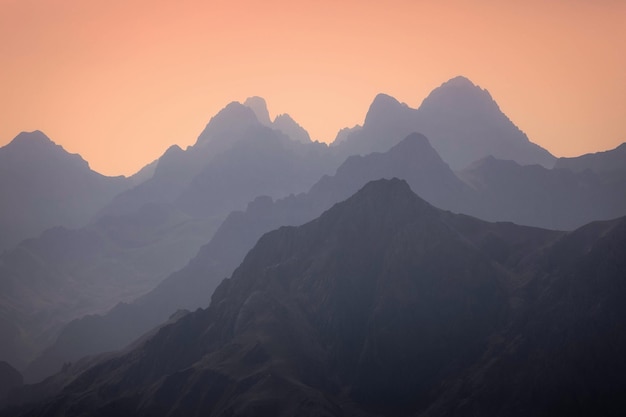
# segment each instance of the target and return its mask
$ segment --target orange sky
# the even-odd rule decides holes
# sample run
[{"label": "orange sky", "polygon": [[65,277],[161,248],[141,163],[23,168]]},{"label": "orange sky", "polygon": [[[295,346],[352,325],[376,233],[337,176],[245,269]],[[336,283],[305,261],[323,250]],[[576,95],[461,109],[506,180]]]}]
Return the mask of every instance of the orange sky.
[{"label": "orange sky", "polygon": [[257,94],[266,98],[271,116],[287,112],[310,132],[313,139],[330,142],[340,128],[362,122],[373,96],[382,91],[416,108],[431,90],[453,76],[464,75],[491,92],[503,111],[534,141],[560,157],[613,148],[626,139],[626,2],[622,0],[503,1],[376,1],[366,0],[270,1],[122,0],[95,1],[75,0],[0,0],[0,145],[6,144],[21,131],[42,130],[68,151],[81,154],[95,170],[110,175],[131,174],[175,143],[184,147],[193,143],[210,118],[229,102]]}]

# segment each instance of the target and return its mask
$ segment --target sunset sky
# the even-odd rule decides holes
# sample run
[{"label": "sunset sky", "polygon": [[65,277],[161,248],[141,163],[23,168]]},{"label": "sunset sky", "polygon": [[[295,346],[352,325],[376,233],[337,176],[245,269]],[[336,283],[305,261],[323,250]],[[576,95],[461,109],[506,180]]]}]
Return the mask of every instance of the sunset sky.
[{"label": "sunset sky", "polygon": [[383,91],[416,108],[431,90],[455,75],[464,75],[490,92],[503,111],[534,141],[558,156],[569,156],[609,149],[626,140],[626,0],[498,1],[368,1],[273,1],[119,0],[97,1],[75,0],[0,0],[0,145],[6,144],[21,131],[41,130],[71,153],[80,153],[94,169],[108,175],[131,174],[175,144],[192,145],[212,115],[232,101],[256,95],[266,98],[271,116],[287,112],[317,140],[331,142],[340,128],[361,123],[375,94]]}]

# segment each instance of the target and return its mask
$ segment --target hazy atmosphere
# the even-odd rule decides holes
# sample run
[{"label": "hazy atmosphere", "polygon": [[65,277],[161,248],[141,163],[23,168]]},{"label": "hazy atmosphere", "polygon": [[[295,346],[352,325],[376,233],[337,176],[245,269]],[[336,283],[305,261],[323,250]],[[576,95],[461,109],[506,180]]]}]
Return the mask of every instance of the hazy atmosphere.
[{"label": "hazy atmosphere", "polygon": [[431,90],[455,75],[463,75],[490,92],[505,113],[534,141],[557,156],[571,156],[613,148],[626,139],[626,55],[623,48],[626,37],[626,3],[620,0],[499,2],[495,1],[319,1],[315,2],[271,1],[164,1],[0,0],[0,115],[0,145],[6,144],[21,131],[41,130],[70,152],[81,154],[94,169],[108,175],[131,174],[163,153],[170,144],[191,145],[212,115],[231,101],[257,95],[266,98],[271,116],[287,112],[310,132],[312,139],[331,143],[339,129],[361,123],[368,106],[377,93],[384,92],[416,108]]},{"label": "hazy atmosphere", "polygon": [[173,1],[0,0],[0,417],[265,417],[626,416],[626,348],[626,2],[620,1],[497,2],[493,1],[229,2]]}]

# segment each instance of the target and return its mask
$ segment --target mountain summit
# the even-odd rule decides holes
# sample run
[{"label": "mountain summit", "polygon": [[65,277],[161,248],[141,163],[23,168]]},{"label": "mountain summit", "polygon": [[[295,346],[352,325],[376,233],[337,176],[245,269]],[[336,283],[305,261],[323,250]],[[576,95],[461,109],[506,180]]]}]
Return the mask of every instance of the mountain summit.
[{"label": "mountain summit", "polygon": [[446,163],[456,170],[464,168],[476,160],[491,155],[497,158],[514,160],[522,165],[535,164],[552,167],[555,159],[549,152],[528,140],[527,136],[504,115],[487,90],[482,89],[464,77],[455,77],[431,92],[418,109],[414,109],[385,94],[377,95],[367,113],[363,128],[343,135],[335,144],[337,149],[346,155],[385,151],[411,133],[418,132],[425,135]]},{"label": "mountain summit", "polygon": [[279,131],[296,142],[307,143],[311,142],[309,133],[286,113],[276,116],[273,122],[271,121],[267,107],[266,101],[262,97],[254,96],[246,99],[243,105],[248,107],[253,110],[259,122],[263,125]]},{"label": "mountain summit", "polygon": [[0,207],[0,251],[9,247],[28,237],[34,237],[49,227],[60,226],[76,227],[85,223],[115,195],[130,186],[130,182],[123,177],[106,177],[90,169],[88,164],[80,155],[70,154],[40,131],[20,133],[8,144],[0,149],[0,194],[3,198]]},{"label": "mountain summit", "polygon": [[488,91],[479,87],[464,77],[455,77],[431,92],[418,109],[418,122],[424,134],[429,137],[440,154],[448,156],[446,160],[450,165],[462,168],[485,156],[491,155],[497,158],[514,160],[522,165],[539,164],[551,169],[555,159],[548,151],[529,141],[528,137],[503,113]]},{"label": "mountain summit", "polygon": [[244,101],[243,105],[248,107],[253,110],[259,122],[267,127],[271,127],[272,124],[266,102],[264,98],[257,96],[253,96],[248,98]]}]

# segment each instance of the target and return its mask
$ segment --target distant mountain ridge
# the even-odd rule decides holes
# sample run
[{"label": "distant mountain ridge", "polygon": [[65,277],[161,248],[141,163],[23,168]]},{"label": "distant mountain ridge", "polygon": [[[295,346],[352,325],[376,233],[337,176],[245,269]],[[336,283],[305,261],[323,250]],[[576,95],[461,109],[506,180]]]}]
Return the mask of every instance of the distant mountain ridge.
[{"label": "distant mountain ridge", "polygon": [[260,123],[267,127],[280,131],[296,142],[307,143],[312,142],[308,132],[287,114],[283,114],[277,115],[273,122],[270,118],[266,101],[262,97],[254,96],[246,99],[243,104],[253,110]]},{"label": "distant mountain ridge", "polygon": [[[163,327],[127,351],[103,357],[75,374],[71,369],[40,385],[26,388],[10,398],[15,405],[29,398],[46,400],[23,408],[6,410],[5,415],[77,416],[98,414],[169,416],[275,415],[334,416],[412,415],[421,416],[474,415],[619,415],[625,406],[620,387],[626,386],[624,314],[626,219],[593,223],[570,233],[518,226],[510,223],[491,223],[437,209],[412,193],[406,182],[394,179],[371,182],[351,197],[301,227],[282,227],[262,236],[230,278],[220,283],[208,308],[191,313]],[[59,383],[47,400],[40,395]]]},{"label": "distant mountain ridge", "polygon": [[56,343],[34,362],[25,373],[29,380],[37,380],[48,373],[56,371],[64,362],[74,361],[82,356],[123,347],[144,332],[157,325],[178,309],[193,310],[200,307],[206,307],[207,299],[223,278],[228,277],[243,259],[245,254],[264,233],[283,225],[299,225],[316,217],[336,203],[350,196],[369,181],[381,178],[404,177],[415,190],[448,209],[460,210],[470,197],[469,190],[452,172],[431,147],[426,138],[421,135],[413,134],[384,154],[372,154],[364,157],[354,156],[345,161],[333,176],[324,176],[307,192],[274,201],[269,197],[259,197],[249,203],[245,212],[232,212],[222,224],[213,237],[183,269],[171,275],[150,292],[129,304],[123,304],[100,316],[92,316],[74,321],[63,329]]},{"label": "distant mountain ridge", "polygon": [[541,225],[558,229],[566,226],[571,229],[598,218],[607,219],[626,214],[626,200],[592,176],[560,170],[548,170],[540,166],[522,166],[512,161],[501,161],[489,156],[461,174],[465,182],[458,178],[442,160],[423,135],[411,134],[387,152],[347,158],[333,176],[323,176],[308,192],[273,201],[270,197],[259,197],[249,203],[245,212],[232,212],[220,227],[213,238],[185,268],[167,278],[151,292],[129,304],[122,305],[101,316],[88,317],[72,322],[62,331],[58,341],[31,365],[27,377],[57,370],[63,362],[73,361],[84,355],[121,348],[180,308],[192,310],[205,306],[207,294],[211,294],[223,278],[228,277],[262,234],[283,225],[299,225],[314,218],[336,203],[348,197],[369,181],[396,177],[405,179],[413,190],[438,207],[491,220],[520,222],[529,225]]},{"label": "distant mountain ridge", "polygon": [[0,207],[0,251],[8,248],[27,238],[36,236],[48,228],[55,226],[77,227],[87,223],[95,214],[117,194],[131,186],[130,181],[123,177],[106,177],[90,169],[88,163],[78,155],[68,153],[60,146],[51,141],[46,135],[39,131],[21,133],[8,144],[0,149],[0,193],[2,200]]},{"label": "distant mountain ridge", "polygon": [[476,162],[466,169],[459,172],[459,177],[472,187],[478,197],[479,209],[467,212],[490,221],[512,221],[516,223],[560,230],[572,230],[594,220],[609,220],[626,214],[626,182],[607,183],[601,176],[590,171],[578,172],[555,168],[550,170],[538,165],[523,166],[513,161],[499,160],[490,156]]},{"label": "distant mountain ridge", "polygon": [[[0,358],[22,367],[57,337],[56,332],[63,323],[87,314],[100,313],[123,301],[129,301],[152,289],[163,278],[184,266],[211,237],[224,218],[233,210],[241,208],[260,193],[278,197],[309,188],[320,176],[335,169],[336,160],[324,144],[295,142],[279,131],[261,125],[252,110],[238,103],[230,103],[210,121],[194,146],[184,150],[175,145],[169,148],[157,162],[152,176],[114,196],[110,195],[108,203],[89,224],[77,230],[58,228],[47,231],[44,236],[23,243],[0,258],[0,285],[8,288],[0,297],[0,335],[6,342],[0,349]],[[33,373],[26,371],[26,380],[32,380]],[[77,156],[77,161],[86,166],[85,162]],[[63,300],[64,294],[72,300]]]},{"label": "distant mountain ridge", "polygon": [[475,85],[467,78],[459,76],[447,81],[431,92],[418,109],[413,109],[385,94],[378,94],[369,108],[362,128],[347,135],[343,134],[337,142],[336,147],[346,155],[353,154],[363,154],[388,149],[412,132],[422,133],[426,136],[445,162],[455,170],[462,169],[477,160],[490,155],[500,159],[512,159],[523,165],[540,164],[550,169],[556,160],[548,151],[529,141],[526,135],[505,116],[488,92]]},{"label": "distant mountain ridge", "polygon": [[574,172],[581,172],[588,169],[598,174],[610,176],[614,178],[619,176],[622,179],[626,179],[626,142],[611,150],[586,154],[576,157],[563,157],[556,159],[555,168],[564,169],[568,169]]},{"label": "distant mountain ridge", "polygon": [[[121,193],[101,211],[95,221],[79,230],[53,229],[37,239],[22,244],[0,258],[0,286],[5,288],[0,306],[0,337],[7,341],[0,351],[0,359],[32,355],[23,345],[25,323],[39,320],[50,333],[36,335],[36,343],[54,340],[62,322],[88,314],[65,327],[56,342],[23,373],[29,381],[35,380],[59,369],[61,364],[104,349],[118,349],[163,320],[178,309],[202,307],[219,282],[231,273],[262,234],[281,225],[299,225],[315,217],[335,203],[350,196],[369,180],[398,177],[405,179],[420,196],[437,207],[490,220],[507,221],[555,229],[574,229],[592,220],[613,218],[626,213],[625,183],[608,182],[598,173],[544,168],[538,165],[525,165],[488,156],[455,174],[424,135],[412,132],[389,149],[384,147],[396,141],[395,137],[415,127],[421,113],[382,93],[372,103],[364,125],[343,131],[341,140],[331,147],[295,137],[306,132],[286,114],[270,120],[265,101],[258,97],[243,104],[232,102],[212,118],[194,145],[184,150],[174,144],[144,174],[138,185]],[[497,131],[515,143],[524,143],[521,132],[499,110],[489,94],[462,77],[449,81],[425,100],[433,113],[425,121],[448,128],[451,119],[465,126],[460,135],[471,141],[476,140],[475,124],[486,118],[488,136]],[[346,152],[379,147],[384,151],[350,156],[332,177],[323,175],[332,173]],[[13,308],[24,300],[46,300],[47,309],[25,314],[28,304]],[[72,294],[72,300],[50,309],[61,294]],[[195,253],[205,242],[209,242],[187,266],[175,274]],[[119,302],[109,313],[97,316]],[[78,166],[87,164],[78,157]],[[157,282],[169,276],[160,286]]]}]

